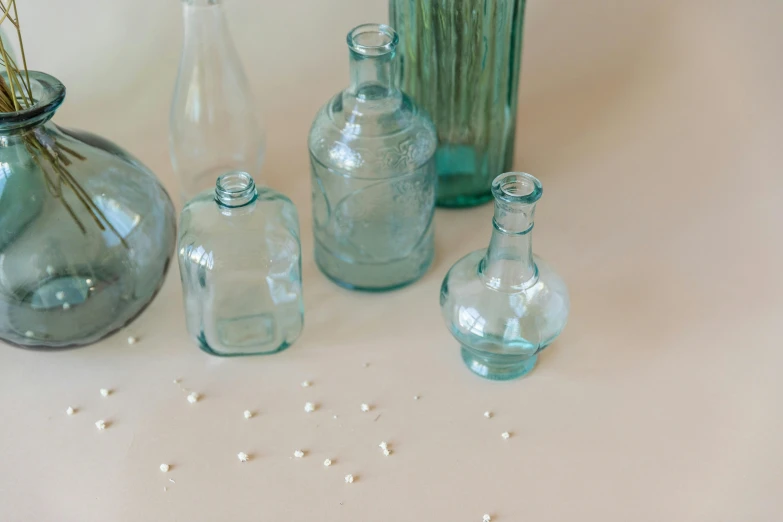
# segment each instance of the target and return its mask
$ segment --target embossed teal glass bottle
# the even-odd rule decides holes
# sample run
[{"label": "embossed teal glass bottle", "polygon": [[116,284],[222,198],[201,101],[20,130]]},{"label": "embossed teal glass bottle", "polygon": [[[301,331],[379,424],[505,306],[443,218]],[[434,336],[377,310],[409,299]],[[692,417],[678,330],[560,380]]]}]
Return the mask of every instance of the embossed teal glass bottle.
[{"label": "embossed teal glass bottle", "polygon": [[490,188],[493,177],[499,172],[511,170],[513,158],[517,110],[517,98],[525,0],[389,0],[390,22],[400,34],[400,74],[402,78],[402,87],[432,118],[438,130],[439,144],[436,159],[438,178],[438,206],[463,207],[482,203],[492,198]]},{"label": "embossed teal glass bottle", "polygon": [[351,85],[333,98],[320,110],[313,123],[308,140],[310,154],[316,263],[324,274],[338,284],[348,288],[377,291],[400,287],[421,278],[431,264],[434,254],[433,222],[436,178],[433,158],[437,142],[435,128],[427,115],[418,110],[410,98],[398,89],[395,78],[397,36],[393,29],[384,25],[368,24],[357,27],[348,34]]},{"label": "embossed teal glass bottle", "polygon": [[301,252],[297,210],[287,197],[268,188],[257,189],[251,176],[244,172],[234,171],[220,176],[213,191],[205,191],[186,204],[181,214],[178,253],[188,332],[205,352],[223,356],[263,354],[278,352],[289,346],[299,335],[303,327],[303,307],[301,281]]},{"label": "embossed teal glass bottle", "polygon": [[541,182],[529,174],[512,172],[499,175],[492,184],[495,206],[492,235],[489,247],[469,254],[453,265],[442,284],[440,302],[443,315],[450,331],[460,344],[463,360],[473,372],[490,379],[503,380],[521,376],[532,370],[537,360],[537,354],[551,343],[564,329],[569,312],[569,296],[564,282],[550,267],[532,252],[532,235],[535,206],[542,194]]}]

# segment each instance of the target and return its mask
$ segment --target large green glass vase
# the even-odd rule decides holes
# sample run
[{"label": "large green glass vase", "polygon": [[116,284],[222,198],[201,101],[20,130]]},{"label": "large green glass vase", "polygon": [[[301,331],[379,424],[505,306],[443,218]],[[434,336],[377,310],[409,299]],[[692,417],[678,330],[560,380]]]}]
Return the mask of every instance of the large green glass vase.
[{"label": "large green glass vase", "polygon": [[389,0],[390,22],[400,35],[400,64],[401,86],[432,118],[437,128],[439,145],[436,155],[436,167],[438,174],[437,205],[449,207],[463,207],[476,205],[492,199],[491,184],[494,177],[512,167],[525,0]]},{"label": "large green glass vase", "polygon": [[50,349],[78,346],[95,342],[129,323],[148,305],[161,285],[172,255],[175,239],[175,216],[171,201],[154,174],[132,156],[108,140],[86,132],[58,127],[51,120],[65,96],[65,88],[56,78],[32,70],[29,74],[34,105],[16,112],[0,113],[0,341],[28,348]]}]

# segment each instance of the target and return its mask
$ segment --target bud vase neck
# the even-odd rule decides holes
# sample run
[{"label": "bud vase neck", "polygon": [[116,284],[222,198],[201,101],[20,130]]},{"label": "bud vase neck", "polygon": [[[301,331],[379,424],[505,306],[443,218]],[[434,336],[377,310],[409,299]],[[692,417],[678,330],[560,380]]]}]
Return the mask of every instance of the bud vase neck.
[{"label": "bud vase neck", "polygon": [[495,201],[492,237],[486,254],[479,267],[480,274],[487,285],[496,289],[517,290],[527,288],[535,284],[538,278],[538,271],[533,258],[532,241],[535,207],[542,194],[541,184],[536,178],[528,174],[512,172],[497,177],[493,182],[492,191]]}]

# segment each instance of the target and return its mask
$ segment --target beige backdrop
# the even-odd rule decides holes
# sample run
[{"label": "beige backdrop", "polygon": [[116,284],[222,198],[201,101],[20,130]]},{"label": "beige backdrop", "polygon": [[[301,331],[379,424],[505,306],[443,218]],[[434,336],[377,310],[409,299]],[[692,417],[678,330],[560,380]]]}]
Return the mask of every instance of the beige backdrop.
[{"label": "beige backdrop", "polygon": [[[490,512],[494,521],[699,522],[777,521],[783,519],[783,439],[781,314],[783,111],[783,3],[778,0],[631,1],[627,0],[530,0],[525,34],[516,166],[540,177],[546,190],[537,214],[535,249],[561,272],[571,289],[572,315],[568,327],[528,379],[505,383],[485,382],[466,371],[437,309],[439,285],[448,267],[466,252],[487,245],[492,207],[437,213],[437,260],[422,282],[384,296],[352,293],[329,284],[313,266],[306,133],[318,106],[348,82],[344,34],[359,22],[387,20],[385,0],[228,1],[230,23],[269,131],[265,181],[290,195],[301,209],[307,326],[296,346],[274,357],[223,360],[203,354],[185,338],[176,267],[150,309],[126,331],[85,349],[45,355],[0,346],[0,518],[1,522],[209,521],[472,522]],[[93,130],[122,144],[151,166],[175,193],[167,151],[167,118],[181,42],[180,12],[177,0],[19,0],[30,66],[58,76],[69,89],[58,123]],[[192,406],[174,380],[204,396]],[[389,440],[395,454],[383,458],[377,444]],[[104,433],[93,426],[100,417],[113,423]],[[314,414],[303,413],[307,400],[321,404]],[[309,451],[303,460],[290,458],[295,448]],[[240,450],[254,457],[244,465],[235,456]],[[116,390],[108,399],[98,395],[101,386]],[[157,470],[161,461],[173,464],[168,475]],[[137,346],[126,345],[127,334],[141,337]],[[259,412],[251,421],[241,417],[246,408]],[[368,415],[359,410],[362,401],[375,405]],[[349,486],[342,479],[348,472],[359,478]],[[64,415],[69,404],[80,409],[74,417]]]}]

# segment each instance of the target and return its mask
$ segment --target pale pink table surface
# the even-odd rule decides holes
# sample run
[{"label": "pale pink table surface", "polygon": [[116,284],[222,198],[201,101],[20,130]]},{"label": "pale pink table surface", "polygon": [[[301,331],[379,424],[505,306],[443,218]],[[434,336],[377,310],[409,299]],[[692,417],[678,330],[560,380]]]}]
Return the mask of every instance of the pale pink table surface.
[{"label": "pale pink table surface", "polygon": [[[313,266],[306,135],[316,108],[348,81],[344,33],[359,22],[387,20],[383,0],[230,1],[233,32],[266,119],[269,139],[265,181],[293,197],[302,219],[306,313],[305,333],[289,351],[271,357],[222,360],[202,353],[186,338],[176,267],[151,307],[125,331],[86,349],[46,354],[0,346],[0,522],[180,521],[477,522],[488,512],[498,522],[724,522],[783,521],[783,342],[781,338],[783,149],[783,4],[777,0],[625,2],[606,0],[531,0],[528,5],[515,168],[536,174],[545,184],[535,232],[535,250],[559,270],[572,291],[571,323],[528,378],[502,384],[479,379],[466,370],[438,312],[438,291],[445,272],[464,253],[487,245],[492,207],[437,212],[437,260],[428,274],[414,286],[383,295],[352,294],[329,283]],[[167,153],[167,116],[181,36],[177,1],[105,2],[20,2],[27,26],[28,63],[60,77],[70,90],[57,121],[104,134],[134,152],[176,190]],[[173,379],[204,397],[192,406]],[[394,454],[384,458],[377,444],[386,439]],[[93,426],[98,418],[112,421],[104,433]],[[320,404],[316,413],[303,412],[306,400]],[[252,454],[251,462],[239,464],[237,452]],[[309,452],[302,460],[291,458],[297,448]],[[369,414],[359,411],[363,401],[375,406]],[[173,465],[169,474],[158,470],[162,461]],[[139,336],[139,344],[127,346],[126,336]],[[98,394],[103,387],[115,390],[107,399]],[[245,421],[245,408],[259,413]]]}]

